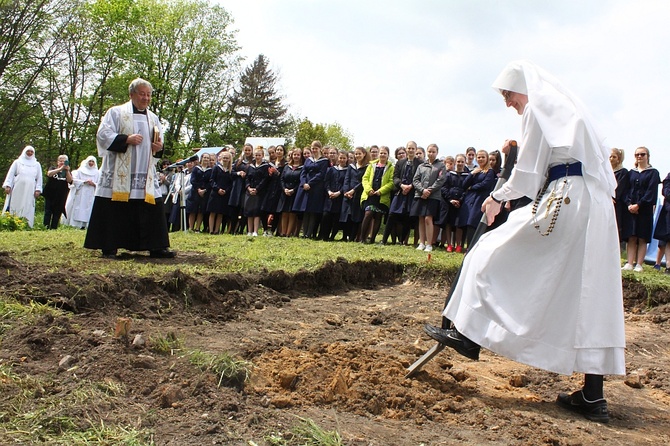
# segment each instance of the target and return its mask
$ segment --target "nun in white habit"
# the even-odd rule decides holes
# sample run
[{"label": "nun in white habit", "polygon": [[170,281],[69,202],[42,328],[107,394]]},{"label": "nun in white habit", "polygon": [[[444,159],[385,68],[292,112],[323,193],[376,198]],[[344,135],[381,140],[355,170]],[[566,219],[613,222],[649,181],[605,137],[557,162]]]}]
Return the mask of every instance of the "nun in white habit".
[{"label": "nun in white habit", "polygon": [[97,164],[96,157],[91,155],[82,161],[78,169],[72,172],[73,182],[70,186],[71,192],[68,196],[66,207],[66,218],[64,215],[64,223],[71,226],[79,228],[86,228],[88,224],[95,196],[96,186],[100,176]]},{"label": "nun in white habit", "polygon": [[585,373],[584,388],[571,394],[560,394],[556,403],[596,421],[607,423],[609,416],[603,393],[603,374],[625,375],[625,338],[619,250],[616,221],[612,204],[616,182],[608,159],[610,150],[597,135],[581,102],[547,72],[527,61],[509,63],[492,85],[502,95],[507,107],[513,107],[522,117],[522,136],[517,163],[508,182],[486,199],[482,207],[490,224],[504,202],[527,196],[535,199],[533,203],[511,213],[507,222],[482,236],[465,258],[460,277],[443,315],[453,322],[454,329],[447,330],[427,325],[426,331],[433,338],[472,359],[478,359],[480,346],[519,362],[560,374]]},{"label": "nun in white habit", "polygon": [[34,146],[26,146],[23,150],[21,154],[11,165],[4,182],[3,187],[7,196],[3,208],[3,212],[7,211],[17,216],[26,218],[28,225],[32,228],[34,224],[35,208],[35,201],[40,195],[42,191],[43,179],[41,165],[36,159]]}]

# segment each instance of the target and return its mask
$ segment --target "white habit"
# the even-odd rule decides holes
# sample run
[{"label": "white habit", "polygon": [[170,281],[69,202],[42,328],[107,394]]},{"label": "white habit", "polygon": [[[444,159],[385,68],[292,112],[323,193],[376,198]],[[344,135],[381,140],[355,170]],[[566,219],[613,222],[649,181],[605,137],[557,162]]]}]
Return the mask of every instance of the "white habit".
[{"label": "white habit", "polygon": [[[66,203],[66,213],[67,217],[63,216],[65,224],[79,228],[85,228],[88,224],[95,196],[96,186],[100,175],[97,166],[97,162],[95,156],[89,156],[83,161],[78,169],[72,172],[73,183],[69,186],[71,190]],[[95,161],[94,167],[89,166],[89,161]]]},{"label": "white habit", "polygon": [[[36,161],[35,152],[33,146],[26,146],[21,155],[11,165],[2,187],[11,187],[11,194],[6,198],[9,202],[8,211],[12,214],[26,218],[30,227],[34,226],[35,204],[35,198],[34,194],[37,190],[41,193],[43,180],[42,175],[42,171],[40,163]],[[33,154],[30,158],[25,154],[28,150],[32,150]]]},{"label": "white habit", "polygon": [[[511,213],[507,222],[482,236],[465,258],[461,274],[451,299],[444,312],[460,332],[483,347],[519,362],[557,373],[625,374],[624,350],[625,346],[623,307],[618,236],[612,201],[616,184],[608,159],[610,149],[601,144],[580,102],[549,74],[527,62],[514,62],[507,67],[492,86],[497,89],[527,94],[529,98],[522,117],[522,138],[517,164],[510,179],[494,196],[497,200],[510,200],[525,196],[535,198],[545,181],[548,167],[581,161],[583,176],[562,177],[550,183],[538,206],[535,219],[532,214],[533,203]],[[546,232],[556,206],[553,201],[546,217],[548,198],[554,187],[557,193],[570,198],[562,203],[553,231],[544,237],[534,226],[539,221],[541,231]]]}]

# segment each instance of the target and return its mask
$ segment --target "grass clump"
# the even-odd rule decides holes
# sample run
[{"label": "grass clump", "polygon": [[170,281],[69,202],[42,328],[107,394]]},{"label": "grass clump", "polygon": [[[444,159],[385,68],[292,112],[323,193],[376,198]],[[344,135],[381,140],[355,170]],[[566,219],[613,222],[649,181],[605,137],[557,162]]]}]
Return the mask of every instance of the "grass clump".
[{"label": "grass clump", "polygon": [[3,396],[3,407],[0,411],[0,444],[39,444],[62,445],[116,445],[145,446],[153,444],[151,432],[126,426],[105,423],[97,414],[104,413],[106,408],[119,404],[125,393],[123,385],[109,380],[101,382],[80,381],[73,388],[64,389],[62,383],[52,378],[40,379],[16,374],[10,364],[0,364],[0,392]]},{"label": "grass clump", "polygon": [[15,300],[4,297],[0,297],[0,337],[14,325],[19,322],[28,323],[34,321],[37,317],[48,314],[55,316],[62,314],[60,311],[50,306],[32,301],[26,304],[23,304]]},{"label": "grass clump", "polygon": [[174,332],[170,332],[164,337],[151,337],[149,340],[149,347],[153,352],[164,355],[174,355],[175,351],[182,350],[184,347],[184,342],[183,338],[179,338]]},{"label": "grass clump", "polygon": [[212,372],[218,376],[218,381],[217,386],[227,385],[241,387],[250,379],[251,371],[253,366],[250,362],[238,359],[227,353],[224,353],[216,355],[198,350],[190,352],[189,360],[192,364],[204,371]]},{"label": "grass clump", "polygon": [[327,431],[320,427],[312,419],[299,418],[300,422],[292,428],[290,432],[286,434],[280,434],[274,433],[269,435],[264,438],[270,445],[275,446],[343,446],[341,435],[336,431]]}]

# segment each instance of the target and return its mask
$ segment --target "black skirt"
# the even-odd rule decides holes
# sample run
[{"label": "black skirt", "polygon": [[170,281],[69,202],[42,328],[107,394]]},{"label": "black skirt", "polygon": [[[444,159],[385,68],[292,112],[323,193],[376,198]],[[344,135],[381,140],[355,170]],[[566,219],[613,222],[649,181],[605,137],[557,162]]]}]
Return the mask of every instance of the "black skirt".
[{"label": "black skirt", "polygon": [[170,247],[166,219],[164,213],[163,198],[156,198],[156,205],[148,204],[144,200],[132,199],[127,202],[113,201],[109,198],[95,197],[84,244],[85,248],[93,249],[112,250],[120,248],[132,251],[161,250]]},{"label": "black skirt", "polygon": [[431,216],[435,218],[439,218],[440,206],[440,200],[430,199],[414,198],[414,199],[410,213],[410,215],[414,217],[419,216]]}]

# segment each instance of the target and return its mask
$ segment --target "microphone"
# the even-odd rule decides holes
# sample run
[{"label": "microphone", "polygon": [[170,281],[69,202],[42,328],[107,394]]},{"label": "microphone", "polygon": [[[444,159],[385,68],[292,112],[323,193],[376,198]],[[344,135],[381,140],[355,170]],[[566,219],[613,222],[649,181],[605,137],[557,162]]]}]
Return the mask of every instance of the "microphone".
[{"label": "microphone", "polygon": [[167,166],[168,169],[173,168],[180,166],[184,166],[186,164],[190,162],[196,161],[200,158],[195,154],[190,157],[181,161],[175,163],[169,166]]}]

